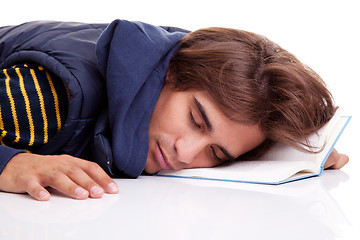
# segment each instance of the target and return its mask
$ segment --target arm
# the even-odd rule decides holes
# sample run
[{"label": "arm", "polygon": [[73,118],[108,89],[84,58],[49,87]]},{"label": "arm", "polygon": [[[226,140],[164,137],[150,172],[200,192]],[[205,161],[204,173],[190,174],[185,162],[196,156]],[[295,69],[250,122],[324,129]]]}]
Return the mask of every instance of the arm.
[{"label": "arm", "polygon": [[0,175],[0,190],[3,191],[17,193],[27,193],[37,200],[49,200],[50,194],[45,187],[51,187],[58,190],[75,199],[85,199],[89,197],[96,198],[100,198],[105,193],[118,193],[118,188],[115,182],[95,163],[67,155],[55,155],[47,156],[28,153],[19,153],[12,158],[5,167]]}]

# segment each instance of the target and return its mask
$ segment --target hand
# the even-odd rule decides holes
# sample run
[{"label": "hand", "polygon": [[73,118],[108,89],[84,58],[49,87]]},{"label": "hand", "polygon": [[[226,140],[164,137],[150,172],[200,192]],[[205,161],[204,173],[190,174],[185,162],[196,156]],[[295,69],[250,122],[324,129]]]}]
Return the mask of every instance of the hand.
[{"label": "hand", "polygon": [[76,199],[85,199],[89,197],[96,198],[102,197],[104,193],[118,193],[118,188],[116,184],[105,172],[100,166],[95,163],[67,155],[49,155],[45,156],[28,153],[19,153],[12,158],[5,167],[0,175],[0,190],[3,191],[17,193],[27,193],[37,200],[45,201],[50,198],[50,194],[45,187],[51,187],[67,195]]},{"label": "hand", "polygon": [[335,149],[333,149],[325,164],[324,163],[324,168],[327,169],[331,168],[332,169],[339,169],[341,168],[348,163],[349,159],[349,158],[347,155],[338,153]]}]

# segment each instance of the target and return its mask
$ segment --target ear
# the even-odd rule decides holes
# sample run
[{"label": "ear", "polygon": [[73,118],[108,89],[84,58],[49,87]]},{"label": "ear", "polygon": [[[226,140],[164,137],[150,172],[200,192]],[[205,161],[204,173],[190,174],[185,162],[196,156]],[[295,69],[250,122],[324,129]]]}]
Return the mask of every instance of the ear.
[{"label": "ear", "polygon": [[169,87],[175,88],[173,87],[175,87],[175,83],[173,77],[173,75],[172,75],[170,70],[168,69],[166,74],[165,83],[164,81],[164,86]]}]

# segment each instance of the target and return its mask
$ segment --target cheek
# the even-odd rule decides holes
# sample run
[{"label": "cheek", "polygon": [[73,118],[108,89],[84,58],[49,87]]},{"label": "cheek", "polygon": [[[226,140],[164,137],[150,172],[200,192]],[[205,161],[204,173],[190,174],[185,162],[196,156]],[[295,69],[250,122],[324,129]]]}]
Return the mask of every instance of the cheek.
[{"label": "cheek", "polygon": [[220,163],[216,163],[213,161],[208,160],[204,159],[205,160],[194,161],[190,164],[185,167],[189,169],[194,168],[210,168],[215,167],[219,165],[220,165]]},{"label": "cheek", "polygon": [[215,167],[221,164],[221,163],[210,157],[209,156],[204,149],[189,165],[185,168],[208,168]]},{"label": "cheek", "polygon": [[180,133],[184,131],[188,127],[187,123],[186,114],[184,110],[177,109],[179,108],[175,106],[171,109],[170,110],[168,107],[156,110],[158,111],[154,111],[153,115],[150,121],[149,128],[149,135],[152,134],[160,134],[158,133],[171,134]]}]

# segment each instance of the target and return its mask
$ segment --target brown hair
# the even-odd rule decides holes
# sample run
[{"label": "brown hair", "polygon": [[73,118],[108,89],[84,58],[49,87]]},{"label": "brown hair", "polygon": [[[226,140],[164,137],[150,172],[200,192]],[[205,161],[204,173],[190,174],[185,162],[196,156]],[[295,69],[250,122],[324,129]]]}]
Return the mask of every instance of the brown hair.
[{"label": "brown hair", "polygon": [[222,28],[208,28],[198,30],[189,34],[182,39],[180,48],[176,55],[172,58],[169,67],[169,80],[177,90],[195,89],[208,91],[218,104],[226,116],[234,120],[248,124],[259,124],[267,139],[258,147],[247,155],[261,155],[275,142],[282,142],[305,151],[316,152],[305,136],[318,130],[333,116],[335,109],[332,97],[321,78],[311,69],[300,62],[296,57],[263,36],[249,32],[234,29]]}]

